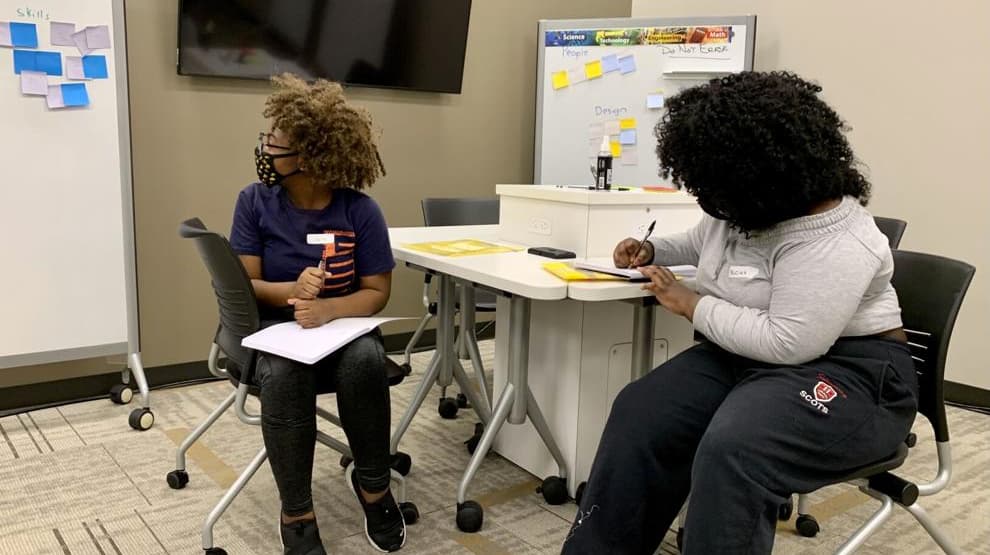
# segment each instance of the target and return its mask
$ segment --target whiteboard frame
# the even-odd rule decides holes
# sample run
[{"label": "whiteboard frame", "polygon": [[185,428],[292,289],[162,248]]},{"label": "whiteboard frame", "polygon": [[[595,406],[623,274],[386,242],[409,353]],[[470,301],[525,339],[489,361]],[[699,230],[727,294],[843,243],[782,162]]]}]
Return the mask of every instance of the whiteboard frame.
[{"label": "whiteboard frame", "polygon": [[756,14],[739,16],[659,17],[581,19],[538,20],[538,49],[537,82],[533,183],[542,184],[542,141],[545,56],[546,47],[545,34],[548,30],[611,29],[647,27],[716,25],[746,25],[746,33],[744,71],[752,71],[755,46],[756,26]]},{"label": "whiteboard frame", "polygon": [[129,94],[126,45],[126,28],[124,0],[111,0],[113,23],[113,52],[115,64],[117,96],[118,138],[120,153],[120,172],[124,253],[125,287],[127,314],[127,341],[32,353],[26,353],[0,357],[0,369],[47,364],[122,354],[137,355],[128,357],[129,365],[140,364],[140,335],[137,288],[136,249],[132,179],[131,134],[129,115]]}]

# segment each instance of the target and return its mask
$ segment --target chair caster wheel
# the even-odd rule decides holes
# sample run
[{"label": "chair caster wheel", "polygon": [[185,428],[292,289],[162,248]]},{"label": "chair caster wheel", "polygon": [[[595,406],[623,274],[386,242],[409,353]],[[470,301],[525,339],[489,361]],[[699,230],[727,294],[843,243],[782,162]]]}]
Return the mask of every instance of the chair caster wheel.
[{"label": "chair caster wheel", "polygon": [[565,503],[569,498],[567,490],[566,480],[556,476],[552,476],[545,479],[537,491],[542,494],[546,502],[551,505],[559,505]]},{"label": "chair caster wheel", "polygon": [[681,551],[683,550],[683,544],[685,529],[683,528],[678,528],[675,539],[678,550]]},{"label": "chair caster wheel", "polygon": [[468,500],[457,505],[456,524],[459,530],[468,533],[474,533],[481,529],[483,522],[483,508],[477,502]]},{"label": "chair caster wheel", "polygon": [[458,393],[456,397],[457,406],[461,409],[469,408],[470,406],[466,395],[462,393]]},{"label": "chair caster wheel", "polygon": [[226,551],[220,548],[212,547],[214,548],[205,549],[204,551],[206,555],[227,555]]},{"label": "chair caster wheel", "polygon": [[405,502],[398,504],[403,517],[405,524],[410,525],[415,524],[419,518],[419,511],[415,504],[411,502]]},{"label": "chair caster wheel", "polygon": [[188,484],[189,480],[188,473],[184,470],[173,470],[166,475],[167,482],[170,488],[176,490],[183,489]]},{"label": "chair caster wheel", "polygon": [[391,468],[403,476],[407,476],[410,471],[412,462],[409,454],[402,452],[398,452],[392,457]]},{"label": "chair caster wheel", "polygon": [[438,412],[441,417],[445,419],[455,419],[459,408],[455,398],[443,397],[439,399]]},{"label": "chair caster wheel", "polygon": [[127,384],[117,384],[112,386],[109,392],[109,396],[112,402],[116,404],[122,405],[130,403],[134,394],[132,389]]},{"label": "chair caster wheel", "polygon": [[400,365],[400,367],[402,370],[405,376],[409,376],[412,372],[412,370],[411,366],[408,362]]},{"label": "chair caster wheel", "polygon": [[349,456],[345,455],[340,456],[339,464],[340,466],[345,469],[353,462],[353,458]]},{"label": "chair caster wheel", "polygon": [[788,521],[791,517],[794,510],[794,506],[793,499],[788,499],[785,503],[781,504],[778,509],[778,520],[783,521]]},{"label": "chair caster wheel", "polygon": [[796,526],[797,530],[801,536],[810,538],[816,536],[820,530],[819,524],[813,515],[801,515],[799,514],[796,521]]},{"label": "chair caster wheel", "polygon": [[146,408],[140,408],[132,411],[129,416],[128,423],[134,430],[145,431],[151,428],[154,423],[154,416],[151,410]]},{"label": "chair caster wheel", "polygon": [[588,482],[581,482],[576,489],[575,496],[575,500],[576,504],[580,505],[587,483]]},{"label": "chair caster wheel", "polygon": [[463,442],[466,446],[468,452],[473,455],[481,439],[484,432],[484,425],[481,423],[476,423],[472,437]]}]

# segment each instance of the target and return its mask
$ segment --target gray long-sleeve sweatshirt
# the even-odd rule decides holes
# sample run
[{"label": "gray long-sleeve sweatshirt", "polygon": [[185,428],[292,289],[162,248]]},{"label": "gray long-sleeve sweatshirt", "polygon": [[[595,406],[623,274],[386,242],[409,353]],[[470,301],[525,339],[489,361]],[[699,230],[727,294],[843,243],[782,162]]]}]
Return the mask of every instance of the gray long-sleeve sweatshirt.
[{"label": "gray long-sleeve sweatshirt", "polygon": [[692,318],[695,329],[726,350],[755,360],[777,364],[801,364],[823,355],[839,337],[872,335],[901,326],[899,302],[890,281],[893,271],[893,261],[886,237],[878,230],[870,213],[854,197],[845,197],[839,206],[822,213],[784,221],[767,230],[748,236],[707,215],[693,228],[680,234],[651,239],[655,249],[654,263],[666,265],[692,264],[698,266],[697,287],[701,296]]}]

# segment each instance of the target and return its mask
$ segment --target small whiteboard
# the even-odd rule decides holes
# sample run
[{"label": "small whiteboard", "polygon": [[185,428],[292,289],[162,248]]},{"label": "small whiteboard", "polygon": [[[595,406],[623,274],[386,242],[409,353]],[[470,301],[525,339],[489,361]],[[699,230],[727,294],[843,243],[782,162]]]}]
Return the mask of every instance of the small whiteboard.
[{"label": "small whiteboard", "polygon": [[663,184],[658,176],[654,128],[662,115],[665,98],[685,88],[699,84],[718,76],[752,69],[756,16],[728,17],[660,18],[630,18],[583,20],[542,20],[539,25],[538,81],[534,180],[536,184],[594,185],[593,167],[604,136],[608,136],[613,156],[613,185],[643,186]]},{"label": "small whiteboard", "polygon": [[[19,46],[0,46],[0,119],[5,125],[0,140],[4,172],[0,195],[0,261],[0,290],[4,291],[3,320],[0,324],[0,368],[138,352],[130,151],[123,0],[37,0],[30,3],[0,0],[0,26],[17,27]],[[36,62],[40,83],[58,91],[56,96],[24,92],[22,76],[14,72]]]}]

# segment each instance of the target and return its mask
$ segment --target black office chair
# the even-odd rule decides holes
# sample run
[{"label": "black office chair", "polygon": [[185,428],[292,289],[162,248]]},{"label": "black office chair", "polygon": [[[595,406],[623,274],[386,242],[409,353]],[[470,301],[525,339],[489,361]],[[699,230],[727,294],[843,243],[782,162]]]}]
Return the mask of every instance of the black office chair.
[{"label": "black office chair", "polygon": [[[248,413],[245,406],[248,395],[258,395],[258,389],[252,380],[258,356],[256,351],[241,346],[241,339],[259,330],[261,326],[260,316],[250,279],[226,238],[207,229],[197,217],[181,223],[179,230],[180,237],[194,240],[198,252],[210,275],[219,310],[219,323],[210,354],[209,368],[215,375],[228,378],[236,388],[183,442],[178,449],[176,469],[167,475],[167,483],[173,489],[182,489],[188,484],[189,477],[185,469],[185,452],[233,403],[239,419],[247,424],[260,426],[261,416]],[[235,481],[208,516],[202,530],[202,548],[209,555],[225,555],[226,551],[213,545],[213,527],[225,511],[267,458],[267,451],[263,447]],[[416,505],[405,501],[405,482],[403,476],[409,472],[412,460],[405,453],[397,453],[392,460],[392,480],[398,484],[397,498],[407,524],[413,524],[419,517]],[[321,431],[317,431],[317,441],[342,454],[341,463],[347,467],[345,483],[350,484],[350,474],[353,470],[351,451],[347,445]],[[387,358],[387,373],[390,387],[399,384],[407,374],[404,369]],[[317,406],[317,415],[339,427],[339,417]],[[225,368],[218,365],[221,353],[226,356]]]},{"label": "black office chair", "polygon": [[897,219],[875,216],[874,220],[880,231],[888,238],[890,249],[897,249],[899,245],[907,226],[907,221]]},{"label": "black office chair", "polygon": [[[426,198],[421,201],[425,226],[487,225],[499,223],[499,198]],[[412,353],[418,344],[430,321],[437,313],[437,303],[430,300],[430,286],[432,275],[428,273],[424,276],[423,305],[427,309],[405,350],[405,365],[410,368]],[[472,363],[479,376],[483,376],[484,371],[480,360],[474,360],[473,350],[476,351],[476,341],[474,330],[461,329],[456,343],[458,355],[462,360],[472,359]],[[454,398],[446,397],[446,391],[442,391],[438,407],[439,414],[446,419],[455,418],[459,408],[464,408],[468,406],[466,397],[462,392]],[[488,291],[479,290],[474,293],[474,301],[475,312],[494,312],[496,308],[496,295]],[[461,299],[460,287],[455,297]],[[458,301],[457,308],[461,308]],[[473,450],[469,444],[469,450]]]}]

